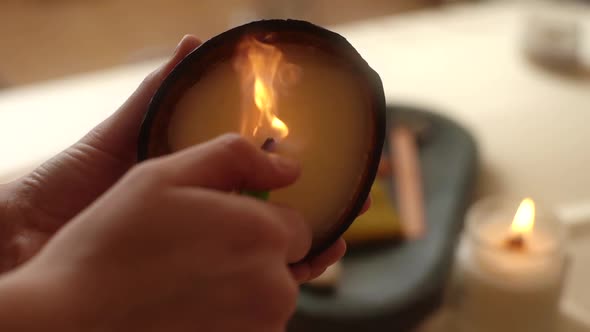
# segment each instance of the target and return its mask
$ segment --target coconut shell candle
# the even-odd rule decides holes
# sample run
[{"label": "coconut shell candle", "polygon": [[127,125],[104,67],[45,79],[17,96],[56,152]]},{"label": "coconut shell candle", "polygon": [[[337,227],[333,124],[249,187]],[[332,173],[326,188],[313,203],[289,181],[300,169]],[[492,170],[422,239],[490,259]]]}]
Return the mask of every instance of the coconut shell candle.
[{"label": "coconut shell candle", "polygon": [[[348,228],[360,211],[368,195],[376,174],[383,145],[385,125],[385,101],[381,80],[345,38],[333,32],[306,22],[290,20],[264,20],[250,23],[227,31],[204,43],[185,58],[165,80],[152,100],[141,128],[138,156],[140,161],[174,152],[206,141],[224,133],[237,132],[268,152],[282,155],[298,160],[302,166],[302,174],[294,185],[275,191],[256,195],[275,203],[284,204],[298,210],[304,215],[314,234],[310,255],[315,255],[328,247]],[[248,193],[248,188],[235,188],[239,192]]]}]

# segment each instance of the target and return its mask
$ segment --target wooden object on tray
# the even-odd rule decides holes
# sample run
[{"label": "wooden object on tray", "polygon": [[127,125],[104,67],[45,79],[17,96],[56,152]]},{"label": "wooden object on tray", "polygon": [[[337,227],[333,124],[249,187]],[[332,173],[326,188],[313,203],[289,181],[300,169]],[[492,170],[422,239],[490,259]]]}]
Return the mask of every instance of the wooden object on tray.
[{"label": "wooden object on tray", "polygon": [[390,161],[392,166],[394,186],[397,192],[398,206],[398,210],[402,226],[404,236],[408,239],[416,239],[421,237],[425,232],[425,223],[424,206],[417,137],[411,128],[404,126],[396,126],[391,128],[389,137]]}]

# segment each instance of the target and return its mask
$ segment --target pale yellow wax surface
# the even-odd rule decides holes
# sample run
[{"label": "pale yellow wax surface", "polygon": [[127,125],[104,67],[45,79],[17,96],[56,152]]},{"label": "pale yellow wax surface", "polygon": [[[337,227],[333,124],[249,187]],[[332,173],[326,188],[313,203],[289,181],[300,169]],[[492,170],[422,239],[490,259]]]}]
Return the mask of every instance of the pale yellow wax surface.
[{"label": "pale yellow wax surface", "polygon": [[[291,46],[285,55],[288,61],[299,66],[302,74],[297,83],[286,88],[279,88],[277,116],[286,123],[289,129],[289,135],[278,143],[276,153],[295,158],[301,162],[303,169],[302,175],[294,185],[271,193],[271,201],[286,204],[302,212],[313,229],[316,240],[329,231],[350,205],[361,178],[368,155],[371,134],[369,104],[357,79],[332,58],[317,51]],[[229,60],[214,67],[179,100],[169,125],[169,143],[173,150],[181,149],[207,140],[227,132],[239,132],[244,116],[251,117],[256,110],[253,104],[244,106],[239,77]],[[266,137],[255,137],[246,134],[259,146]]]}]

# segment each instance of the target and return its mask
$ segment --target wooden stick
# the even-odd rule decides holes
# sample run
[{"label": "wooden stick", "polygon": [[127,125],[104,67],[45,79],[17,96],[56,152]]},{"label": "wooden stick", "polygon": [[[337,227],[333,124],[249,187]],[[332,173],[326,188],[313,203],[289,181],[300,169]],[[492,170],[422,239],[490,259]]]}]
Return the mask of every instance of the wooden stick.
[{"label": "wooden stick", "polygon": [[397,194],[400,219],[405,237],[409,239],[416,239],[421,237],[425,232],[425,221],[421,174],[416,136],[409,128],[402,126],[397,126],[392,128],[389,137],[389,153],[393,176],[392,177]]}]

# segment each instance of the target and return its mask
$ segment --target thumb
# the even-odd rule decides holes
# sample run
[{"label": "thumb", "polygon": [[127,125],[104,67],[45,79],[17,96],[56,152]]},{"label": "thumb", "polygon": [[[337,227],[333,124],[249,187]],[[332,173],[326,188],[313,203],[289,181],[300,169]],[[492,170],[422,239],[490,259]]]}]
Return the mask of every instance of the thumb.
[{"label": "thumb", "polygon": [[226,134],[208,142],[185,149],[174,154],[159,158],[153,162],[154,166],[161,168],[159,173],[174,183],[183,186],[197,186],[226,191],[246,189],[251,190],[270,190],[286,186],[295,182],[300,173],[300,168],[297,162],[277,155],[265,152],[237,134]]},{"label": "thumb", "polygon": [[135,146],[142,119],[150,101],[157,89],[162,83],[165,78],[180,61],[201,44],[201,41],[191,35],[186,35],[179,43],[172,57],[163,65],[147,76],[130,98],[112,115],[95,128],[80,141],[121,160],[126,160],[130,158],[135,158]]}]

